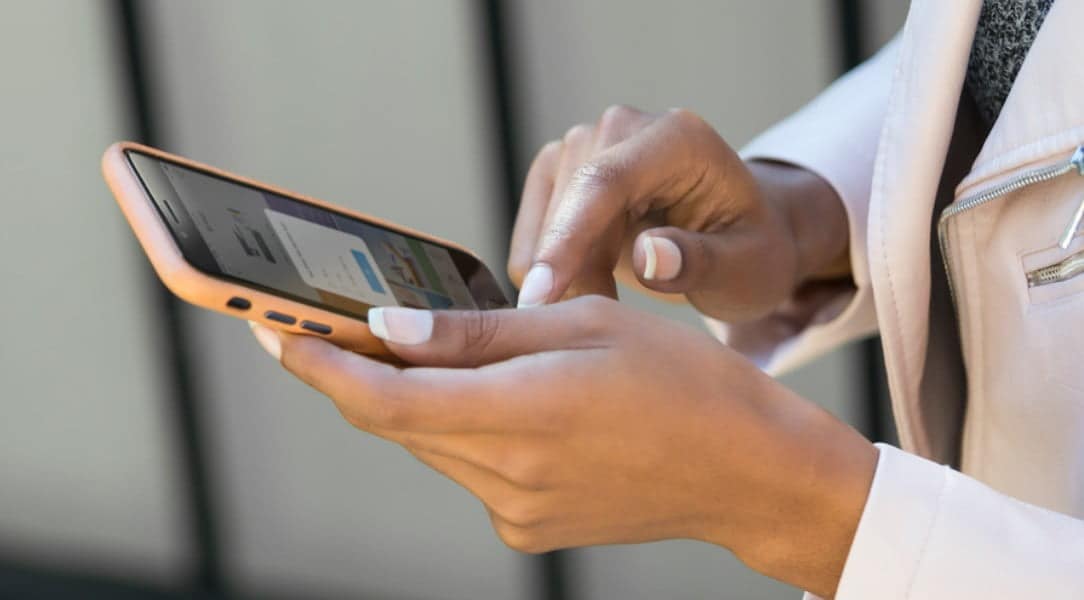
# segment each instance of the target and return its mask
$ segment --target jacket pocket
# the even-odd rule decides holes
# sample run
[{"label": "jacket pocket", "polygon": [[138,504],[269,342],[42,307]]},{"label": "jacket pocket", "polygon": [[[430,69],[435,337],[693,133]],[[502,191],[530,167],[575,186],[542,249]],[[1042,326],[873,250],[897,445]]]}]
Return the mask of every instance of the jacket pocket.
[{"label": "jacket pocket", "polygon": [[1059,245],[1052,245],[1029,252],[1020,257],[1021,271],[1028,289],[1029,300],[1033,306],[1043,305],[1084,292],[1084,236],[1078,233],[1064,248]]}]

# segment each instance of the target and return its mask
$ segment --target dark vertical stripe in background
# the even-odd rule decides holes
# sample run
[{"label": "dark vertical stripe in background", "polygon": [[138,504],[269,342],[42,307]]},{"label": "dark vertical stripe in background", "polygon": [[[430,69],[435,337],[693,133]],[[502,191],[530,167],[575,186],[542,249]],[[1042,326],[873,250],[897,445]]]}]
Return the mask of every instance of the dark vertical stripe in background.
[{"label": "dark vertical stripe in background", "polygon": [[[859,367],[861,378],[861,397],[863,401],[863,413],[857,425],[870,440],[894,442],[892,431],[891,414],[880,337],[859,341]],[[841,74],[855,67],[867,58],[871,51],[865,32],[866,15],[861,0],[836,0],[836,16],[839,27],[838,35],[839,43],[837,52]]]},{"label": "dark vertical stripe in background", "polygon": [[[517,103],[515,70],[516,50],[510,34],[513,30],[513,20],[510,12],[516,3],[503,0],[480,0],[479,5],[480,34],[484,37],[484,57],[490,95],[489,108],[493,116],[493,150],[500,192],[499,205],[494,208],[501,213],[504,226],[503,245],[506,253],[519,203],[522,184],[526,176],[528,151],[524,147],[520,133],[523,127],[522,111],[517,109],[522,105]],[[568,575],[572,554],[566,551],[549,552],[533,558],[538,573],[535,597],[541,600],[570,600],[573,596]],[[499,268],[498,276],[503,276],[503,268]]]},{"label": "dark vertical stripe in background", "polygon": [[518,106],[513,65],[517,58],[514,45],[509,35],[512,28],[510,8],[514,4],[503,0],[481,0],[480,20],[485,52],[483,58],[488,78],[490,98],[488,107],[492,113],[494,162],[498,168],[499,190],[502,197],[499,209],[503,216],[502,224],[510,235],[518,207],[522,183],[526,174],[526,153],[520,133],[523,127],[522,111],[517,110]]},{"label": "dark vertical stripe in background", "polygon": [[836,16],[839,27],[838,33],[839,45],[838,53],[841,72],[845,72],[856,66],[866,58],[866,41],[863,32],[863,12],[860,0],[836,0]]},{"label": "dark vertical stripe in background", "polygon": [[[218,595],[225,592],[219,534],[213,506],[213,498],[206,439],[201,426],[201,413],[193,382],[194,370],[189,358],[186,329],[179,301],[160,283],[150,268],[145,268],[148,289],[155,302],[155,321],[148,326],[160,334],[153,337],[160,342],[157,351],[163,364],[161,371],[165,379],[160,398],[150,399],[167,402],[171,422],[175,425],[186,501],[185,528],[191,539],[188,544],[195,556],[190,583],[193,593]],[[156,112],[148,68],[151,45],[144,35],[147,3],[136,0],[114,0],[111,5],[117,56],[116,64],[120,66],[132,120],[130,125],[135,141],[157,146],[164,145],[156,120]]]}]

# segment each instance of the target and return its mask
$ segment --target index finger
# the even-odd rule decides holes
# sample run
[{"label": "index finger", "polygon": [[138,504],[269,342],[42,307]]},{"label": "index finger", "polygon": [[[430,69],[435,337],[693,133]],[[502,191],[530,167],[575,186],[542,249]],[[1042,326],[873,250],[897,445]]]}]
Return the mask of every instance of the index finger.
[{"label": "index finger", "polygon": [[[583,277],[598,278],[612,273],[620,256],[624,232],[629,222],[638,218],[650,210],[667,208],[696,186],[703,173],[705,159],[697,160],[688,136],[690,119],[700,119],[684,111],[672,111],[631,137],[613,146],[579,168],[568,184],[558,210],[540,241],[534,260],[534,267],[525,282],[521,295],[541,299],[537,303],[553,302],[561,298],[575,279]],[[531,281],[535,269],[546,274]],[[531,283],[548,289],[527,290]]]}]

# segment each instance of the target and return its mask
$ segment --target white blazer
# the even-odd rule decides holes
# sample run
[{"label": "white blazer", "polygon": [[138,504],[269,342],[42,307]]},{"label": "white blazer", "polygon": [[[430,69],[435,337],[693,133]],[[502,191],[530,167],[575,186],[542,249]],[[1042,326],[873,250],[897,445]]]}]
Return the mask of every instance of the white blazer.
[{"label": "white blazer", "polygon": [[[951,157],[966,153],[966,125],[956,115],[981,0],[914,0],[902,33],[875,57],[836,83],[806,107],[750,143],[743,156],[787,161],[816,172],[834,186],[849,212],[851,260],[856,290],[820,307],[814,321],[796,326],[781,317],[738,328],[709,321],[716,333],[771,372],[784,371],[844,342],[880,330],[894,412],[903,450],[882,444],[875,477],[837,592],[839,600],[1054,598],[1084,599],[1084,303],[1084,224],[1060,246],[1058,242],[1084,201],[1084,150],[1071,160],[1084,141],[1084,1],[1060,0],[1051,8],[998,119],[972,162],[954,174]],[[959,319],[951,321],[953,301],[936,289],[944,277],[932,277],[940,241]],[[938,216],[949,201],[954,203],[937,231]]]}]

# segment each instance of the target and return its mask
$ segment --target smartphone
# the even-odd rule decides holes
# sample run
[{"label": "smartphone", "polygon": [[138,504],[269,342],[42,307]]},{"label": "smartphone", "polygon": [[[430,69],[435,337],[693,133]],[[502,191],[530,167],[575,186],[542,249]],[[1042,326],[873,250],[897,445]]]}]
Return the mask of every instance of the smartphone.
[{"label": "smartphone", "polygon": [[475,254],[456,244],[341,207],[262,183],[139,144],[121,141],[108,147],[102,159],[103,175],[159,278],[174,294],[195,305],[290,332],[318,336],[355,351],[376,356],[389,354],[382,342],[370,333],[366,321],[370,306],[402,306],[426,309],[493,309],[511,306],[494,275]]}]

